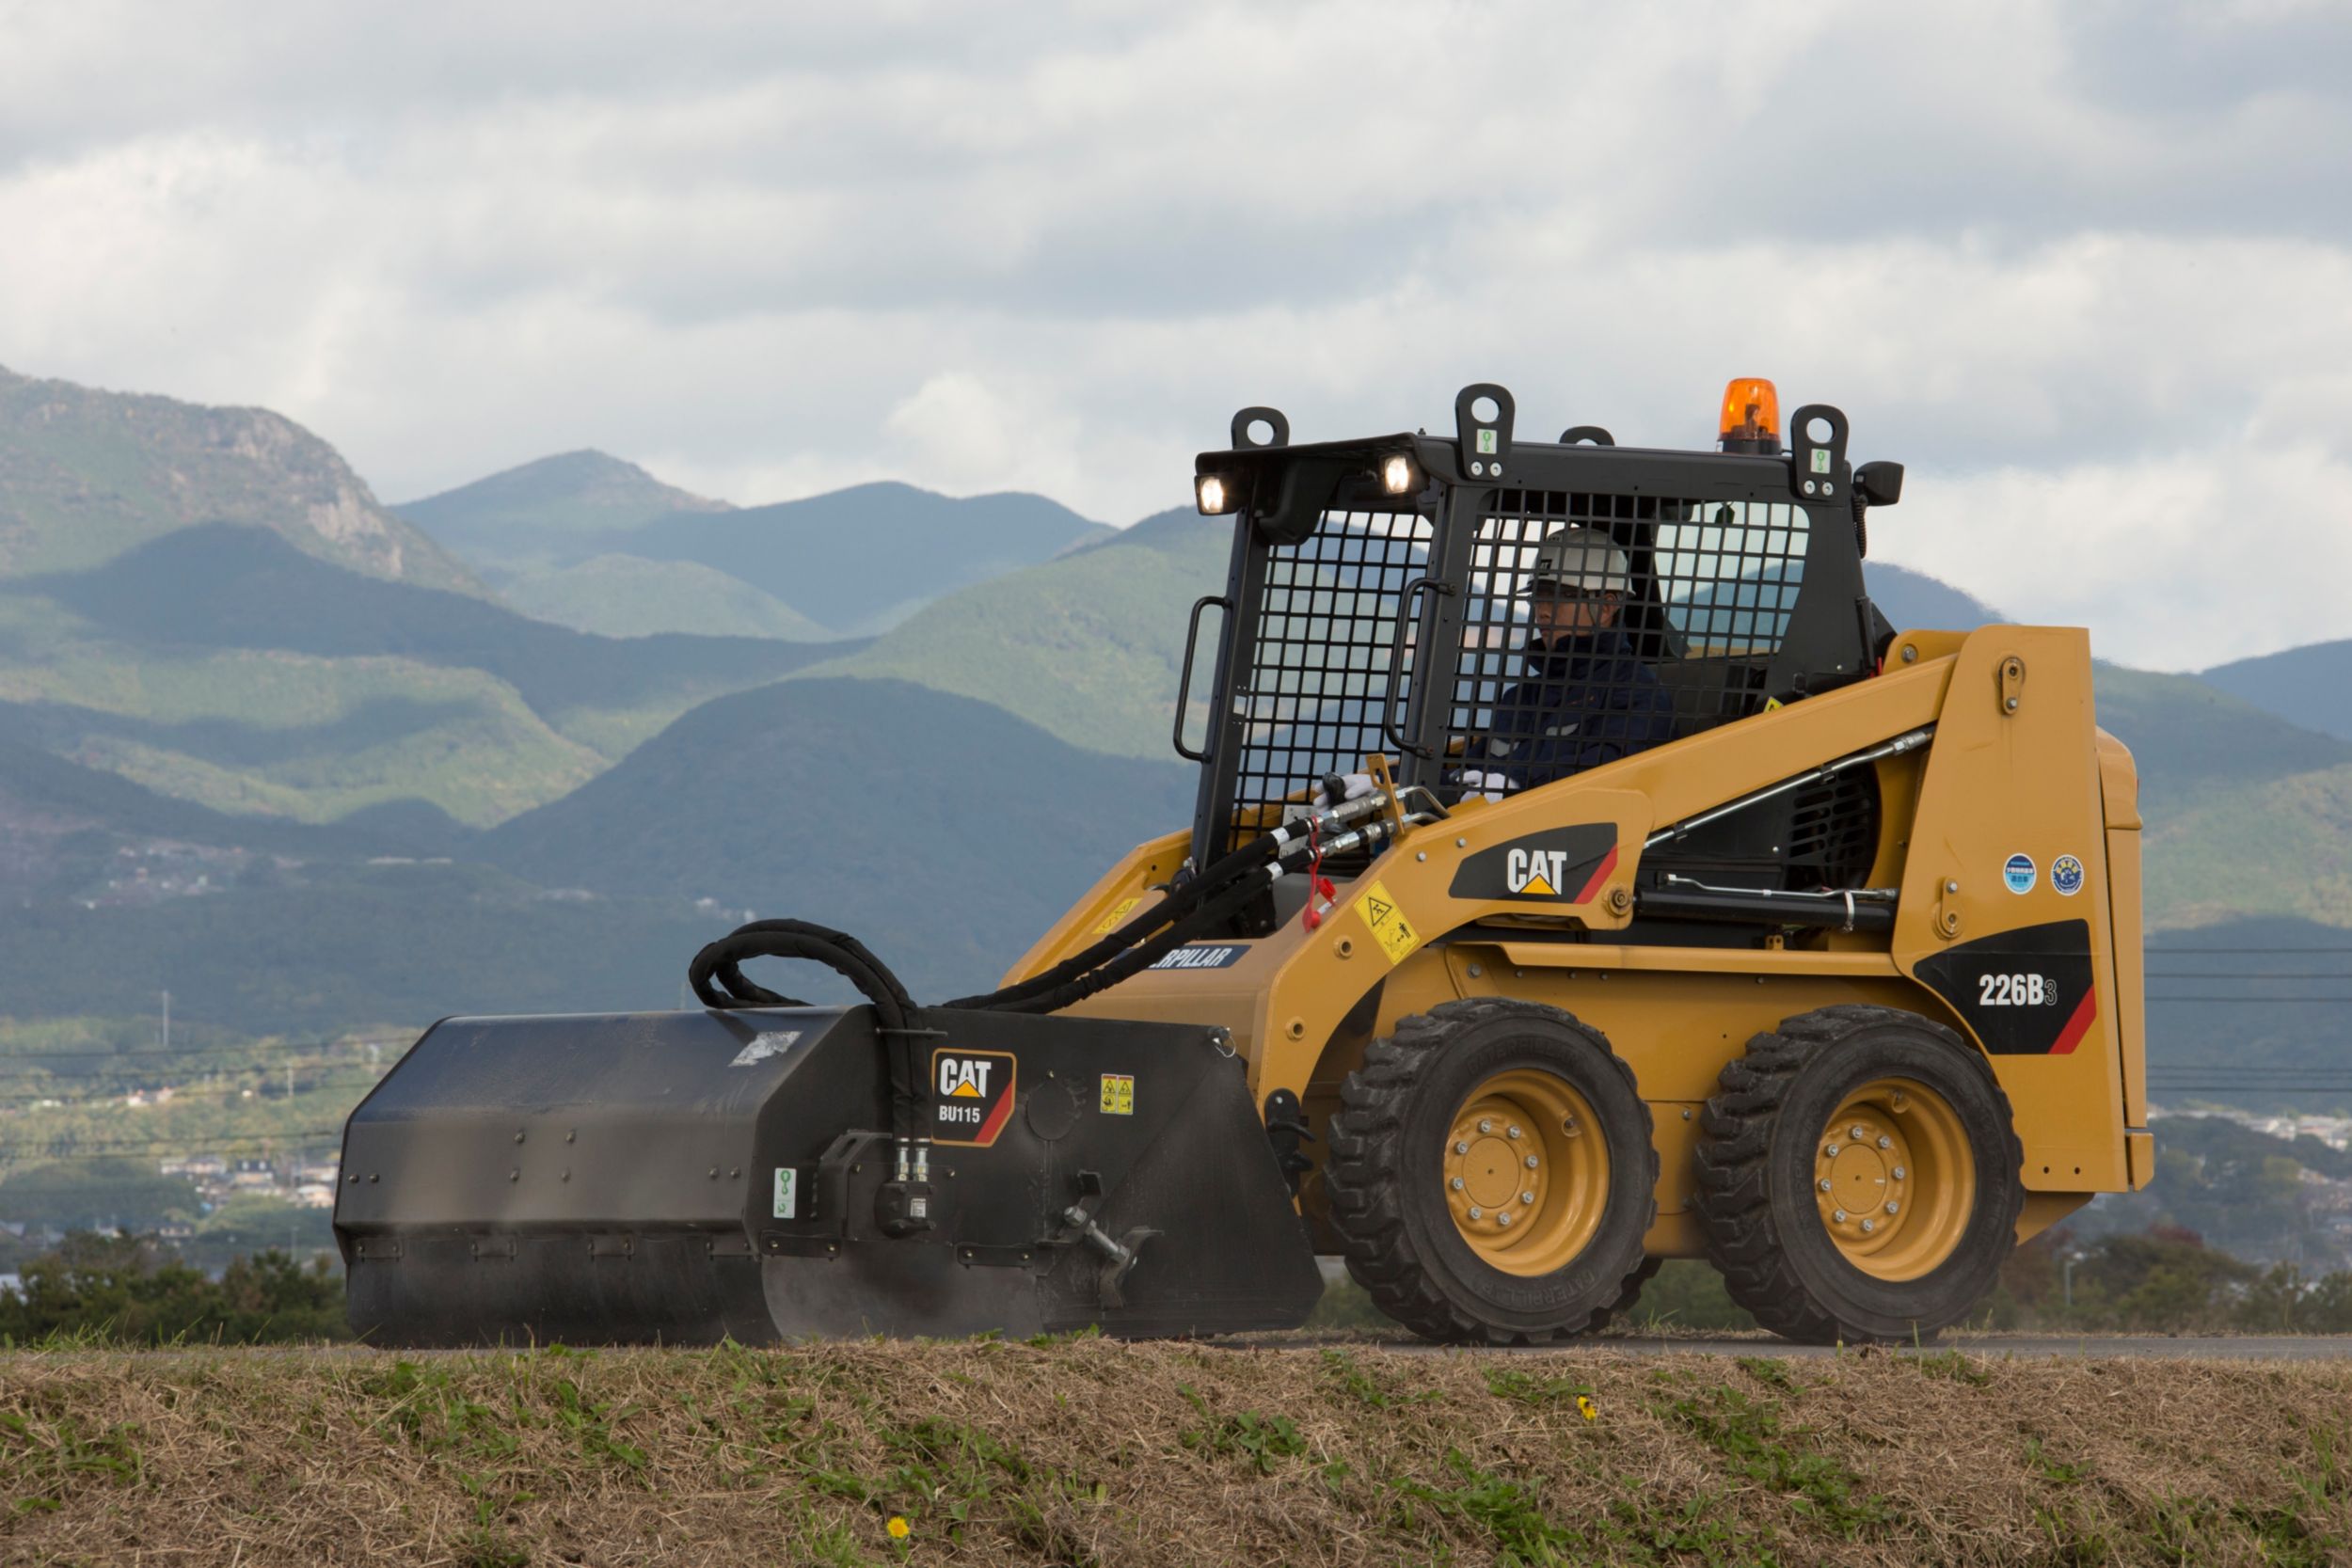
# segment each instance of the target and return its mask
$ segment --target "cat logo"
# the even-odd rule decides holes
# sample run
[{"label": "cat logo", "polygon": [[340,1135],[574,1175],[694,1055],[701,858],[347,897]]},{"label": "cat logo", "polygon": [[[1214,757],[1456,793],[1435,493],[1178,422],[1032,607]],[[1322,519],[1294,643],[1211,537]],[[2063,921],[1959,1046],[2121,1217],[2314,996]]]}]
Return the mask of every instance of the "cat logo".
[{"label": "cat logo", "polygon": [[1471,853],[1457,869],[1449,891],[1457,899],[1529,900],[1573,906],[1588,904],[1602,894],[1616,867],[1618,832],[1613,823],[1589,823],[1545,831]]},{"label": "cat logo", "polygon": [[1523,848],[1514,847],[1507,851],[1505,859],[1505,888],[1512,894],[1537,896],[1558,896],[1560,882],[1565,876],[1567,855],[1565,851]]},{"label": "cat logo", "polygon": [[1016,1059],[1007,1053],[956,1051],[943,1048],[934,1052],[932,1066],[932,1140],[936,1144],[978,1147],[992,1147],[1009,1120],[1015,1102]]}]

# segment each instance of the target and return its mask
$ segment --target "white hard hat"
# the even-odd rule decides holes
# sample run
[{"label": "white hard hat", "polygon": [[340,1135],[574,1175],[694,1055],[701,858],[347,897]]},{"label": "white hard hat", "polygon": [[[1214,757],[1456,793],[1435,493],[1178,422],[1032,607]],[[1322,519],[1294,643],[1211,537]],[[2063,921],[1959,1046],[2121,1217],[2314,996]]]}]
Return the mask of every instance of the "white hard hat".
[{"label": "white hard hat", "polygon": [[1627,592],[1631,578],[1627,555],[1599,530],[1574,526],[1550,534],[1539,545],[1526,586],[1518,596],[1528,596],[1536,592],[1537,585],[1547,581],[1589,592]]}]

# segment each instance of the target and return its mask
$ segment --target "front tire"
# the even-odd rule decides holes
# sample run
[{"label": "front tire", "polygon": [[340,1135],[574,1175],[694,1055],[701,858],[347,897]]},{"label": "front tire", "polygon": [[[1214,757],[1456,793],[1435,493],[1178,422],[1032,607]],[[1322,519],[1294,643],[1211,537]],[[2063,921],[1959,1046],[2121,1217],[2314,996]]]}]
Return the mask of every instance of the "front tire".
[{"label": "front tire", "polygon": [[1629,1069],[1598,1034],[1559,1009],[1504,998],[1451,1002],[1400,1022],[1392,1037],[1373,1042],[1362,1067],[1347,1078],[1330,1129],[1326,1189],[1349,1271],[1383,1312],[1427,1339],[1524,1344],[1598,1329],[1645,1278],[1643,1241],[1654,1218],[1658,1166],[1649,1115]]},{"label": "front tire", "polygon": [[1732,1296],[1764,1326],[1788,1338],[1814,1343],[1901,1341],[1931,1335],[1961,1320],[1992,1287],[2013,1243],[2023,1202],[2022,1154],[2008,1102],[1983,1056],[1949,1029],[1897,1008],[1838,1006],[1802,1015],[1751,1040],[1744,1056],[1725,1066],[1704,1115],[1696,1200],[1708,1251]]}]

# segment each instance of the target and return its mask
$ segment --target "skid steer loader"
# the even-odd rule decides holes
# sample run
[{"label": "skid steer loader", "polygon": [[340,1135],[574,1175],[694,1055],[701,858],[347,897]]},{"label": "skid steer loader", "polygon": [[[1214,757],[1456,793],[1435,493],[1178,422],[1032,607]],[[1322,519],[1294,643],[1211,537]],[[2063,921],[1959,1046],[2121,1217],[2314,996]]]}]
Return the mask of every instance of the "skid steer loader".
[{"label": "skid steer loader", "polygon": [[[1590,1330],[1630,1303],[1663,1258],[1708,1258],[1763,1324],[1800,1340],[1907,1339],[1959,1321],[2016,1243],[2100,1194],[2147,1184],[2137,775],[2127,751],[2094,726],[2087,634],[2066,627],[1893,628],[1866,592],[1867,510],[1899,499],[1899,465],[1849,462],[1845,416],[1810,404],[1783,423],[1769,382],[1733,383],[1715,451],[1631,450],[1595,426],[1523,440],[1502,387],[1465,388],[1453,432],[1295,445],[1279,411],[1250,407],[1195,468],[1199,511],[1235,519],[1228,583],[1193,606],[1173,743],[1200,775],[1194,821],[1134,849],[985,994],[923,1006],[853,937],[799,921],[759,921],[708,945],[689,968],[703,1009],[628,1016],[451,1019],[432,1028],[349,1117],[336,1216],[354,1327],[378,1343],[766,1339],[810,1334],[1103,1331],[1150,1337],[1295,1326],[1321,1293],[1316,1254],[1337,1252],[1384,1312],[1436,1340],[1527,1343]],[[748,978],[746,962],[810,958],[846,974],[869,1006],[810,1007]]]}]

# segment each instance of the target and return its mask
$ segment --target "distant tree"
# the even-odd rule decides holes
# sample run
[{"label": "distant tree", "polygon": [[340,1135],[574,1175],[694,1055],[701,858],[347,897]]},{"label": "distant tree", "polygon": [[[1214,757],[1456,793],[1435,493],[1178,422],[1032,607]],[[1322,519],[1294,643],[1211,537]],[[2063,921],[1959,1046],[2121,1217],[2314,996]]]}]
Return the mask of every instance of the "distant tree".
[{"label": "distant tree", "polygon": [[21,1288],[0,1294],[0,1343],[23,1343],[58,1335],[85,1335],[129,1343],[280,1341],[344,1338],[342,1282],[325,1258],[306,1267],[276,1251],[235,1260],[216,1282],[187,1264],[164,1255],[151,1240],[77,1233],[57,1249],[24,1265]]}]

